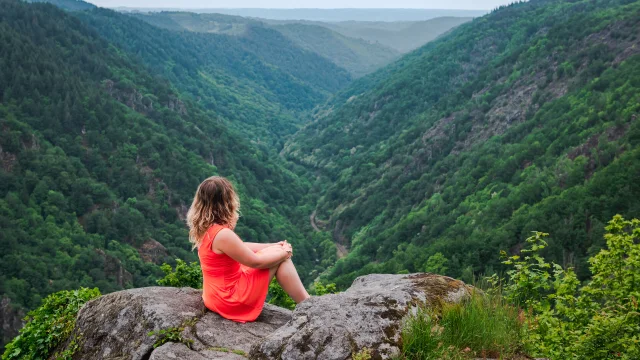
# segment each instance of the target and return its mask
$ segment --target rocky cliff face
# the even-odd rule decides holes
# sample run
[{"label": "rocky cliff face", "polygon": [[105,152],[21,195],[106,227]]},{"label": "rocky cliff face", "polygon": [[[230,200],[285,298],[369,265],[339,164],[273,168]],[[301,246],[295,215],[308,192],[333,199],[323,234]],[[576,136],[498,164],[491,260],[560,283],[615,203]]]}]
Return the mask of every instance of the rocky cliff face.
[{"label": "rocky cliff face", "polygon": [[411,275],[368,275],[356,279],[351,287],[344,293],[313,297],[300,305],[292,312],[268,304],[256,322],[244,324],[229,321],[206,309],[202,303],[200,291],[188,288],[165,288],[157,287],[128,290],[106,295],[90,302],[79,312],[73,338],[78,339],[79,349],[75,352],[74,359],[133,359],[137,360],[194,359],[328,359],[349,359],[356,353],[367,350],[374,359],[388,359],[399,351],[402,321],[416,306],[430,306],[439,302],[458,302],[469,295],[472,288],[457,280],[432,274],[415,274]]},{"label": "rocky cliff face", "polygon": [[5,344],[18,335],[18,331],[24,324],[23,320],[25,313],[23,310],[12,306],[10,299],[7,297],[0,297],[0,354],[3,352]]}]

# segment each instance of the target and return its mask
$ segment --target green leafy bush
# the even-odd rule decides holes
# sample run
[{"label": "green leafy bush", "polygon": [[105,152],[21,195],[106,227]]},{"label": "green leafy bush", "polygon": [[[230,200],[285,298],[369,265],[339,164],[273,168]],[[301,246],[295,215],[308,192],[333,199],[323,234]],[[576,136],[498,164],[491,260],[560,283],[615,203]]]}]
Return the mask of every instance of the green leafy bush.
[{"label": "green leafy bush", "polygon": [[269,298],[268,303],[288,309],[292,310],[295,309],[296,304],[294,300],[285,292],[275,278],[273,278],[269,286]]},{"label": "green leafy bush", "polygon": [[[269,286],[269,298],[268,303],[278,306],[293,310],[296,305],[295,301],[285,292],[274,277]],[[323,284],[322,282],[316,281],[311,289],[311,293],[317,296],[328,294],[333,294],[339,292],[335,283]]]},{"label": "green leafy bush", "polygon": [[161,270],[165,273],[165,276],[156,282],[160,285],[174,287],[189,287],[201,290],[203,282],[202,274],[200,265],[195,261],[189,264],[182,260],[176,258],[176,266],[174,270],[170,265],[165,263],[161,266]]},{"label": "green leafy bush", "polygon": [[316,281],[313,286],[312,293],[316,295],[317,296],[325,295],[326,294],[334,294],[339,292],[335,283],[323,284],[322,282]]},{"label": "green leafy bush", "polygon": [[[81,288],[77,290],[67,291],[61,291],[50,295],[44,299],[42,305],[36,309],[29,312],[25,319],[26,325],[21,329],[20,334],[7,345],[1,360],[18,359],[45,359],[51,356],[51,352],[59,345],[68,339],[72,332],[75,325],[76,316],[81,307],[88,301],[101,295],[98,289]],[[55,354],[55,358],[70,358],[72,354],[68,351],[64,353]],[[77,339],[73,338],[71,347],[78,346]]]},{"label": "green leafy bush", "polygon": [[551,359],[640,359],[640,312],[638,306],[640,293],[640,220],[626,220],[617,214],[609,223],[605,237],[607,247],[589,259],[592,280],[582,287],[573,269],[563,269],[560,265],[547,263],[539,254],[547,245],[543,238],[547,234],[537,233],[527,241],[531,244],[524,258],[513,256],[504,261],[513,268],[507,274],[509,279],[504,287],[505,296],[508,301],[524,306],[529,315],[524,331],[523,342],[532,355],[547,357]]}]

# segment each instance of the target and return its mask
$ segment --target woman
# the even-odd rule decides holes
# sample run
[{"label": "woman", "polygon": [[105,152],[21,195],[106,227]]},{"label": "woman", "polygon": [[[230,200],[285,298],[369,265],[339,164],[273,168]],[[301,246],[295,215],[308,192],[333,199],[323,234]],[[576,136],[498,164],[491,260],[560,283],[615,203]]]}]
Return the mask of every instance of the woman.
[{"label": "woman", "polygon": [[231,183],[223,177],[214,176],[207,179],[199,186],[187,216],[190,240],[198,251],[203,277],[203,299],[206,307],[228,319],[239,322],[254,321],[261,312],[267,295],[269,283],[274,276],[283,288],[297,304],[310,297],[301,281],[291,260],[292,248],[285,240],[278,243],[264,244],[243,242],[233,231],[239,217],[239,199]]}]

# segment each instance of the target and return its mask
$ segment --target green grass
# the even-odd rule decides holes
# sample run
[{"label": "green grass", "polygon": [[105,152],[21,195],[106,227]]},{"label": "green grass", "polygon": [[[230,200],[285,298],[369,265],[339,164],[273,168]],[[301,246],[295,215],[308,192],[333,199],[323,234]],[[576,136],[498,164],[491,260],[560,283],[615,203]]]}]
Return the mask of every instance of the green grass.
[{"label": "green grass", "polygon": [[231,353],[245,357],[247,357],[247,353],[242,350],[233,349],[229,349],[224,347],[210,347],[212,348],[208,348],[208,350],[220,352]]},{"label": "green grass", "polygon": [[402,335],[403,347],[402,355],[404,359],[462,359],[482,357],[497,358],[511,358],[520,354],[521,350],[521,325],[518,308],[507,305],[499,295],[493,296],[476,294],[468,300],[459,304],[443,304],[439,309],[421,309],[405,323]]}]

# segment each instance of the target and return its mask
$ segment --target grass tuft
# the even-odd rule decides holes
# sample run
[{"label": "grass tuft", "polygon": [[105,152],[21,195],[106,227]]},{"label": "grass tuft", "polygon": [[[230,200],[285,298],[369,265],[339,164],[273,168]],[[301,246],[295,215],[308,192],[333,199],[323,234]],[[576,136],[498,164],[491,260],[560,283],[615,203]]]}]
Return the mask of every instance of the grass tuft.
[{"label": "grass tuft", "polygon": [[403,358],[408,359],[448,359],[489,358],[511,358],[518,355],[521,350],[521,330],[522,324],[518,309],[505,303],[500,295],[488,295],[474,294],[470,299],[459,304],[443,304],[439,309],[422,309],[406,321],[402,334],[403,350]]}]

